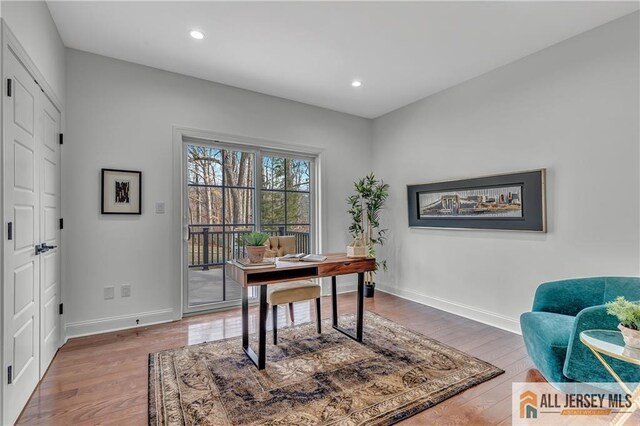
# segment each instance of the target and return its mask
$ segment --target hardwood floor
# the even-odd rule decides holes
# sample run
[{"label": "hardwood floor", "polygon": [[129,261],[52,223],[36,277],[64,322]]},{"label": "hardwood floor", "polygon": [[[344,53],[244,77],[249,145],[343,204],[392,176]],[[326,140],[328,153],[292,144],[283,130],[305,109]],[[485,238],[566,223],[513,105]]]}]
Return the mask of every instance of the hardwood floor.
[{"label": "hardwood floor", "polygon": [[[59,351],[48,371],[30,399],[19,420],[18,424],[75,425],[147,425],[147,366],[149,353],[191,344],[237,336],[241,334],[240,309],[190,317],[171,323],[69,340]],[[505,370],[505,374],[470,389],[405,421],[402,425],[451,424],[511,424],[511,383],[515,381],[540,381],[527,355],[520,336],[432,308],[377,291],[374,299],[366,299],[365,308],[405,326],[491,363]],[[339,310],[341,314],[355,311],[355,293],[348,293],[339,296]],[[295,305],[295,317],[298,322],[309,321],[313,312],[310,303],[302,302]],[[322,304],[324,319],[331,316],[331,298],[325,297]],[[285,310],[280,308],[279,323],[285,324]],[[255,318],[256,308],[251,311]]]}]

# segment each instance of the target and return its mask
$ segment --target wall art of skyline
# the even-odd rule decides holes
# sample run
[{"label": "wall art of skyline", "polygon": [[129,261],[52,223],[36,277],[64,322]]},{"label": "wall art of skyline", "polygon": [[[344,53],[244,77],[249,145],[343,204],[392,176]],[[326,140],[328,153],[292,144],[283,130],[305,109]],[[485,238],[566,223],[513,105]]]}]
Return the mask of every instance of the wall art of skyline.
[{"label": "wall art of skyline", "polygon": [[523,210],[522,201],[522,186],[505,186],[499,187],[472,189],[465,189],[419,193],[419,215],[421,219],[435,218],[444,216],[466,218],[521,218]]},{"label": "wall art of skyline", "polygon": [[443,180],[430,183],[407,185],[408,226],[413,228],[486,229],[546,232],[546,196],[545,169],[535,170],[453,180]]}]

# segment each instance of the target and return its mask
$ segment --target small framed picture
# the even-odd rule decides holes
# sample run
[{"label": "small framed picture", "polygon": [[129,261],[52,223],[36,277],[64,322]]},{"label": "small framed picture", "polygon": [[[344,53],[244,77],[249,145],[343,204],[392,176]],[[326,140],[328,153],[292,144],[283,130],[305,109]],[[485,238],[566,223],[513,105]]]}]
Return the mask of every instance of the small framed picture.
[{"label": "small framed picture", "polygon": [[141,171],[136,171],[109,169],[101,169],[101,214],[141,214]]}]

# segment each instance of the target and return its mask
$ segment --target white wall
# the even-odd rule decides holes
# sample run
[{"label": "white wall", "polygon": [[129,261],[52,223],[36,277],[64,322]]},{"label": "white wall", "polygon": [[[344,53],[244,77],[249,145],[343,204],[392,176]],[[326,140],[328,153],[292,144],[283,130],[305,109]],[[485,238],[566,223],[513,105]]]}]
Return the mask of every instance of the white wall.
[{"label": "white wall", "polygon": [[[634,13],[374,120],[374,162],[376,172],[390,184],[392,193],[387,214],[391,237],[384,254],[389,258],[390,271],[377,279],[385,290],[513,330],[519,329],[517,320],[521,312],[529,310],[536,287],[541,282],[569,277],[600,275],[640,275],[640,229],[639,68],[638,13]],[[532,169],[547,167],[548,234],[537,233],[420,229],[408,229],[406,185]]]},{"label": "white wall", "polygon": [[62,105],[64,105],[65,87],[65,49],[45,1],[1,1],[2,17],[45,79]]},{"label": "white wall", "polygon": [[[74,50],[67,50],[67,107],[68,121],[63,152],[63,210],[65,214],[65,312],[68,336],[135,324],[134,318],[140,317],[142,323],[176,317],[181,305],[175,294],[180,282],[179,258],[175,254],[174,221],[172,207],[172,126],[176,125],[236,135],[266,139],[282,143],[324,148],[323,184],[327,198],[324,204],[324,223],[330,225],[325,235],[327,243],[322,249],[329,251],[342,250],[348,242],[345,200],[351,189],[348,183],[367,172],[370,161],[371,121],[344,114]],[[100,170],[104,167],[143,170],[143,216],[116,217],[100,214]],[[130,283],[133,291],[130,298],[103,299],[103,286]],[[154,213],[154,201],[165,201],[167,214],[160,215]]]}]

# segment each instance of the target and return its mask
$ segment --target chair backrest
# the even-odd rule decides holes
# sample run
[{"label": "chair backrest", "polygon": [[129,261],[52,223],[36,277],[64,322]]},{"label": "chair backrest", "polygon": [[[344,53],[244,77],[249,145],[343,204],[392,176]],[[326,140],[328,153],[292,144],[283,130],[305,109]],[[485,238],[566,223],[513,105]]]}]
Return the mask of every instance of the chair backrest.
[{"label": "chair backrest", "polygon": [[640,300],[640,277],[590,277],[588,278],[579,278],[543,283],[538,287],[534,300],[533,311],[545,311],[574,316],[587,307],[601,305],[610,301],[619,296],[623,296],[629,300],[634,301]]},{"label": "chair backrest", "polygon": [[274,236],[269,238],[265,244],[267,248],[265,255],[267,257],[279,257],[283,256],[287,254],[296,254],[296,245],[295,236]]},{"label": "chair backrest", "polygon": [[640,301],[640,277],[603,277],[604,281],[604,291],[603,304],[613,300],[618,296],[622,296],[631,301]]}]

